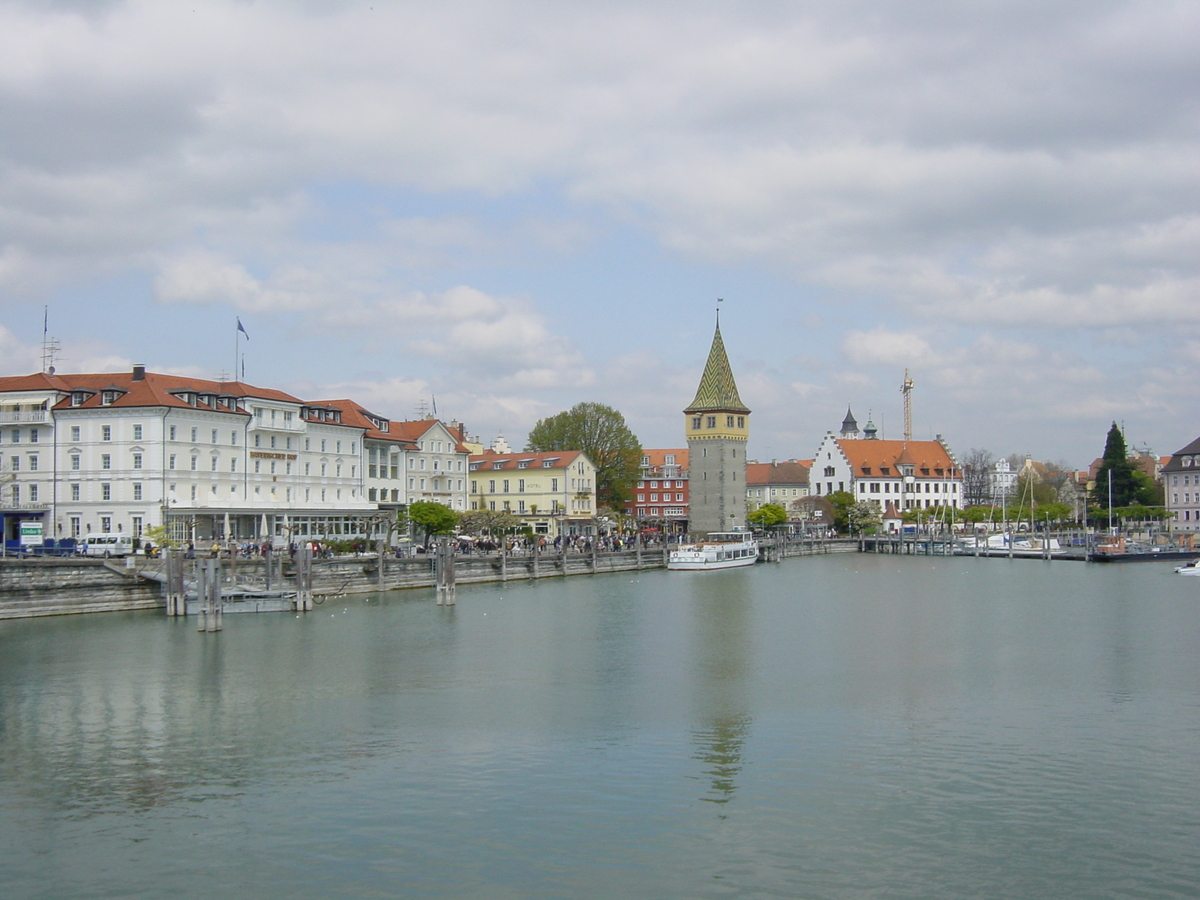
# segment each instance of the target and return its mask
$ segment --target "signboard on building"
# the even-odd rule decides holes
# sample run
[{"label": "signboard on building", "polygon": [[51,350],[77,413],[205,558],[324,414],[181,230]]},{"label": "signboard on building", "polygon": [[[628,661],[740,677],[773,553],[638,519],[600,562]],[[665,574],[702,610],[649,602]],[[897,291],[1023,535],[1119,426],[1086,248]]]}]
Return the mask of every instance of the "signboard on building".
[{"label": "signboard on building", "polygon": [[20,533],[20,546],[25,547],[43,546],[43,524],[41,520],[35,521],[22,521],[19,523]]}]

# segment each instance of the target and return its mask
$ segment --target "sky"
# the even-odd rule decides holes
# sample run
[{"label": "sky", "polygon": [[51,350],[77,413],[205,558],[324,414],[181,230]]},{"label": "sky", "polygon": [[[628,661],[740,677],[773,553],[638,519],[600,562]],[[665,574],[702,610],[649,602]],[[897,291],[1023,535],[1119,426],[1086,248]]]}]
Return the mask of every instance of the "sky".
[{"label": "sky", "polygon": [[913,438],[943,437],[960,457],[976,447],[1084,468],[1102,452],[1109,424],[1119,422],[1129,444],[1169,455],[1200,434],[1200,4],[1189,2],[858,0],[803,2],[290,2],[0,0],[0,376],[42,371],[45,327],[61,372],[123,371],[133,366],[206,378],[233,377],[244,352],[245,381],[313,400],[348,397],[393,420],[433,408],[488,443],[500,433],[517,449],[535,421],[587,400],[617,407],[645,447],[682,447],[684,419],[712,340],[716,311],[743,401],[751,408],[751,458],[808,458],[849,409],[887,438],[903,437],[902,380],[912,377]]}]

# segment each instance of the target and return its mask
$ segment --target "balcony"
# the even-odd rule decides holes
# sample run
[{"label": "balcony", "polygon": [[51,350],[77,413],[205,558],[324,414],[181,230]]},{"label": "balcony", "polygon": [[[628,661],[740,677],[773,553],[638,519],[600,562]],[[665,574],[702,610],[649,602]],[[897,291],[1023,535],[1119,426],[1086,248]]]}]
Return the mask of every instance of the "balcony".
[{"label": "balcony", "polygon": [[48,413],[44,410],[5,410],[0,413],[0,423],[42,423],[47,421]]}]

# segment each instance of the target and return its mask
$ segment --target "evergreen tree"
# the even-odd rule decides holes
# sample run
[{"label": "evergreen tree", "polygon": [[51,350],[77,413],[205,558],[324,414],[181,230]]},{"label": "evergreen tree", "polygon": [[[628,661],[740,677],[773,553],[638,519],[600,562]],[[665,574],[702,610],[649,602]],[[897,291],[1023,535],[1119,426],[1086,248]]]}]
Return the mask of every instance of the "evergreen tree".
[{"label": "evergreen tree", "polygon": [[1111,504],[1113,508],[1130,506],[1142,502],[1144,491],[1143,485],[1136,475],[1137,470],[1129,459],[1123,433],[1114,421],[1108,433],[1101,465],[1097,473],[1092,502],[1102,509],[1107,509],[1110,502],[1110,482],[1111,486]]}]

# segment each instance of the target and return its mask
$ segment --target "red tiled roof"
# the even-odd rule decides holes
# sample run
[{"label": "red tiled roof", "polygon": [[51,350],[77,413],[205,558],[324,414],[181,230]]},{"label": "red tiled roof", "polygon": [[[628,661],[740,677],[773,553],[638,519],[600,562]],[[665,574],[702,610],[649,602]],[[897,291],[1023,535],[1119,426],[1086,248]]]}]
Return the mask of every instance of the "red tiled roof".
[{"label": "red tiled roof", "polygon": [[775,463],[748,463],[746,467],[746,486],[759,485],[808,485],[810,468],[794,460]]},{"label": "red tiled roof", "polygon": [[[542,468],[547,460],[556,463],[549,468],[561,468],[569,465],[582,455],[582,451],[573,450],[563,451],[525,452],[501,454],[486,449],[482,454],[471,455],[468,462],[473,469],[479,463],[477,471],[501,471]],[[526,466],[519,466],[524,461]]]},{"label": "red tiled roof", "polygon": [[935,441],[873,440],[859,439],[838,439],[837,443],[850,463],[855,476],[861,476],[865,474],[878,475],[883,467],[893,468],[902,460],[915,466],[918,470],[929,469],[931,476],[936,469],[941,469],[943,475],[953,475],[958,473],[947,471],[955,467],[942,443]]}]

